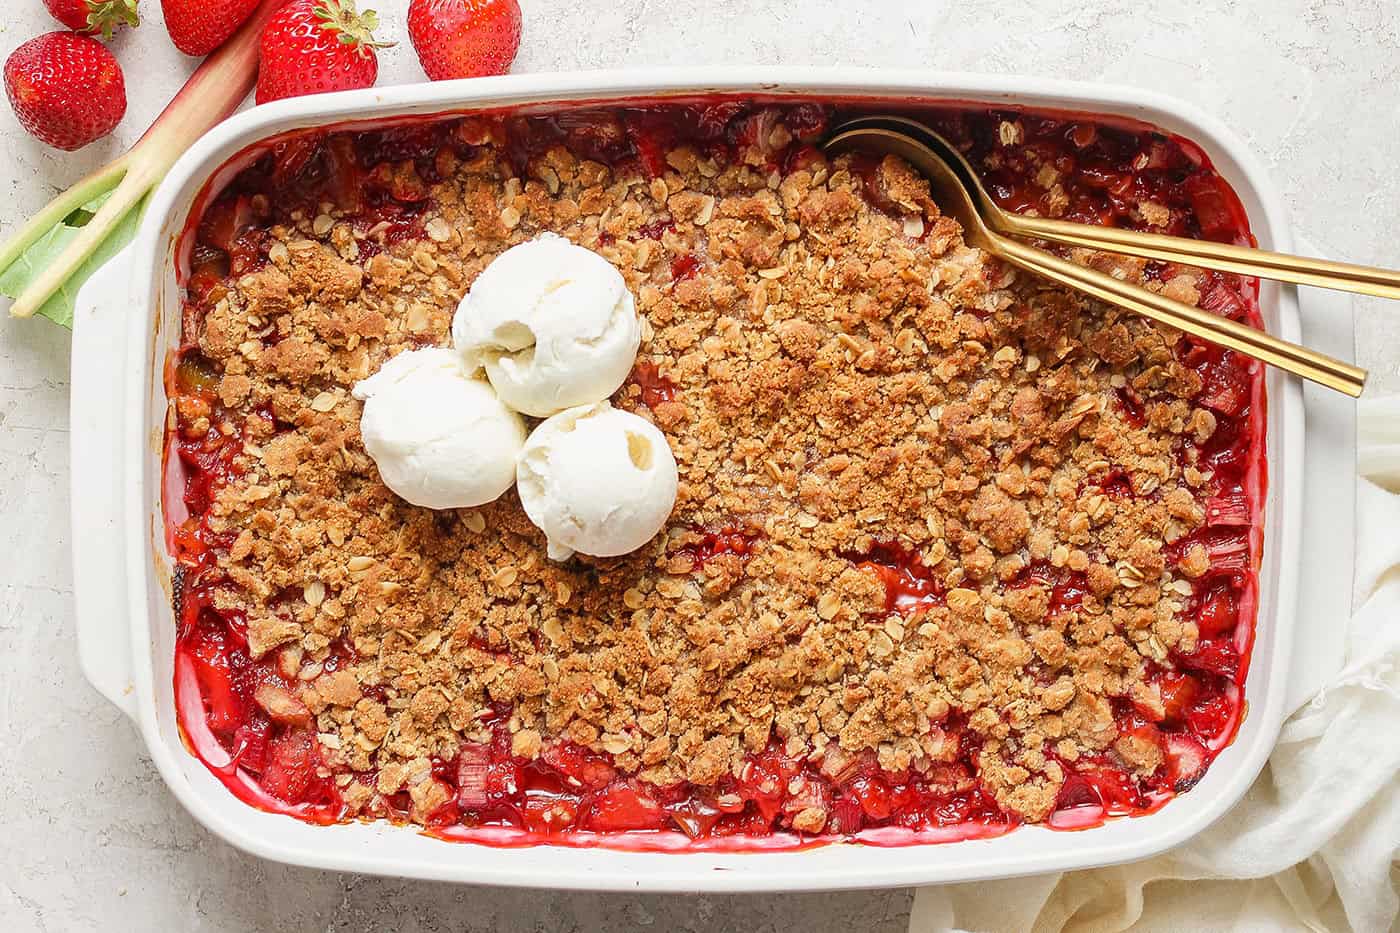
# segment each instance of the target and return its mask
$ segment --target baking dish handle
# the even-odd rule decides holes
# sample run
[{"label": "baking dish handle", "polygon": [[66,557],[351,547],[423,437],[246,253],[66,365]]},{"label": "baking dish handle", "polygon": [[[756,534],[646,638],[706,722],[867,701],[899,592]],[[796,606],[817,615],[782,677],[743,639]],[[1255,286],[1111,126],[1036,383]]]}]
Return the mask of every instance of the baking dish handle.
[{"label": "baking dish handle", "polygon": [[130,717],[135,713],[125,559],[121,529],[122,472],[121,441],[124,430],[121,387],[125,348],[130,250],[113,257],[86,282],[77,296],[73,326],[70,401],[70,497],[76,627],[81,669],[95,688]]}]

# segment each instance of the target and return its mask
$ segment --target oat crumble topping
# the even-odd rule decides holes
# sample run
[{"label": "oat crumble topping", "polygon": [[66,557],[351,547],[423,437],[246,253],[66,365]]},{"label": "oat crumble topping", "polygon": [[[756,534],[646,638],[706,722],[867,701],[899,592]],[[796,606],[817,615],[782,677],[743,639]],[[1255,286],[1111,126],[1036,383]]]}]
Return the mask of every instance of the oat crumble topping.
[{"label": "oat crumble topping", "polygon": [[[203,518],[213,547],[203,567],[213,610],[244,621],[250,658],[269,660],[288,682],[259,685],[255,702],[275,724],[315,729],[320,761],[350,815],[391,816],[406,792],[408,817],[424,823],[456,793],[433,761],[457,759],[464,742],[489,745],[503,716],[513,756],[534,760],[567,739],[648,785],[728,786],[772,743],[834,779],[873,757],[882,772],[917,772],[935,789],[981,788],[1013,821],[1042,822],[1053,812],[1071,762],[1099,756],[1142,778],[1164,765],[1160,744],[1120,728],[1121,705],[1163,709],[1156,672],[1198,649],[1198,626],[1184,610],[1211,560],[1203,529],[1211,477],[1181,450],[1214,434],[1218,413],[1202,403],[1203,376],[1180,358],[1176,332],[1031,279],[970,248],[903,162],[805,152],[780,171],[767,164],[762,139],[725,158],[689,145],[668,149],[656,175],[550,147],[518,172],[500,120],[464,119],[455,130],[472,154],[439,153],[431,185],[406,161],[381,164],[388,185],[428,186],[421,236],[360,229],[329,203],[270,224],[262,267],[230,277],[186,330],[210,378],[215,405],[184,399],[177,412],[182,437],[239,433],[243,444]],[[677,507],[663,535],[627,558],[553,563],[512,491],[484,508],[438,513],[405,504],[383,486],[361,444],[352,386],[402,349],[447,343],[451,316],[476,275],[501,251],[547,230],[599,252],[623,272],[645,322],[637,374],[612,401],[653,421],[668,437],[681,472]],[[1142,260],[1086,254],[1075,257],[1195,303],[1211,286],[1191,269],[1150,280]],[[816,794],[791,807],[785,824],[810,835],[830,830],[831,801]],[[1014,147],[1025,134],[1006,122],[999,141]],[[1036,177],[1046,191],[1060,184],[1049,163]],[[1166,208],[1147,202],[1139,210],[1148,225]]]}]

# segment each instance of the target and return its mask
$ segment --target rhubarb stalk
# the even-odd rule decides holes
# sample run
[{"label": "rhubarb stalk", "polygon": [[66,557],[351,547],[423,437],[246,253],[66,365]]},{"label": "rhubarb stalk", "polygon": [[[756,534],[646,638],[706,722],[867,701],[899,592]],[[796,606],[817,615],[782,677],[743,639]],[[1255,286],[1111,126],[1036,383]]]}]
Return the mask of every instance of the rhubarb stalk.
[{"label": "rhubarb stalk", "polygon": [[233,37],[204,61],[144,135],[125,154],[67,189],[29,220],[0,249],[0,274],[14,264],[27,250],[79,208],[110,192],[106,200],[63,251],[24,287],[10,310],[14,317],[30,317],[70,280],[165,176],[176,161],[201,135],[234,112],[255,84],[259,54],[259,41],[263,26],[284,0],[264,0]]}]

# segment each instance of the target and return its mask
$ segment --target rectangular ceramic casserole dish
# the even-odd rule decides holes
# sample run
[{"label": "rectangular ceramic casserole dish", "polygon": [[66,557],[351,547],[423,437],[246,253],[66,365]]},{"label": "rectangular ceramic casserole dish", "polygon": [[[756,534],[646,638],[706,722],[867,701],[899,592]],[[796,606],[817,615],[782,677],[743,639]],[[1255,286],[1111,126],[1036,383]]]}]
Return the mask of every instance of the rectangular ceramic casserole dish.
[{"label": "rectangular ceramic casserole dish", "polygon": [[[75,324],[72,401],[73,510],[77,615],[82,664],[93,684],[136,721],[157,768],[178,799],[211,831],[251,853],[293,864],[406,877],[510,885],[589,889],[747,891],[839,889],[976,880],[1107,865],[1147,857],[1184,842],[1224,813],[1251,785],[1270,753],[1284,713],[1285,683],[1293,626],[1303,452],[1303,411],[1300,384],[1271,370],[1268,376],[1266,529],[1253,655],[1245,693],[1247,714],[1236,738],[1195,788],[1149,816],[1116,820],[1079,832],[1057,832],[1029,825],[997,838],[936,845],[894,847],[836,844],[792,851],[663,853],[543,846],[503,849],[471,844],[451,844],[387,823],[317,826],[253,809],[236,798],[184,747],[177,725],[172,686],[175,630],[169,591],[172,569],[161,510],[162,442],[167,414],[164,366],[181,333],[175,250],[197,196],[234,155],[260,140],[289,130],[526,104],[647,98],[714,93],[959,103],[1087,113],[1143,121],[1197,143],[1240,196],[1261,247],[1287,251],[1293,247],[1276,194],[1255,161],[1225,126],[1178,102],[1131,89],[1017,78],[881,71],[743,68],[528,75],[381,89],[284,101],[236,117],[212,131],[183,157],[153,197],[135,244],[87,285]],[[1300,330],[1296,293],[1265,282],[1259,300],[1269,331],[1295,341]]]}]

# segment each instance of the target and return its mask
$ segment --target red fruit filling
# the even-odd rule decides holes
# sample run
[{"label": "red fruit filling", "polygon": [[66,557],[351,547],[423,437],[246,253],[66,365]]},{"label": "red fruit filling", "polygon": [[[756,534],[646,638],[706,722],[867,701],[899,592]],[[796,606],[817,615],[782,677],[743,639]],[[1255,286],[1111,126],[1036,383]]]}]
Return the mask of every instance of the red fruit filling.
[{"label": "red fruit filling", "polygon": [[696,537],[685,542],[672,553],[683,560],[689,560],[694,571],[701,570],[708,561],[720,555],[731,554],[743,559],[750,557],[758,536],[753,533],[734,528],[726,528],[716,531],[708,531],[698,528],[692,529]]},{"label": "red fruit filling", "polygon": [[[189,235],[183,348],[168,379],[177,417],[167,446],[167,512],[172,553],[177,557],[178,664],[182,722],[191,735],[209,733],[227,761],[195,737],[196,750],[236,792],[260,806],[322,820],[338,817],[340,793],[316,736],[314,718],[297,697],[298,675],[308,664],[332,671],[350,655],[339,643],[311,658],[287,649],[252,660],[242,617],[218,609],[217,589],[226,583],[210,558],[235,546],[207,522],[218,491],[246,468],[240,454],[281,429],[271,409],[235,421],[218,398],[219,375],[194,345],[202,317],[228,293],[229,282],[268,263],[270,223],[287,223],[315,232],[328,202],[362,261],[400,240],[421,239],[432,186],[472,159],[486,142],[503,144],[520,170],[555,145],[610,166],[636,165],[648,179],[666,176],[666,153],[683,142],[701,157],[720,156],[768,173],[805,170],[823,158],[811,143],[855,108],[722,101],[426,122],[346,135],[298,134],[267,145],[204,209]],[[537,758],[514,754],[504,707],[485,716],[490,742],[468,742],[431,765],[432,808],[418,820],[451,838],[494,826],[562,842],[577,834],[674,831],[699,842],[735,837],[851,835],[889,828],[928,831],[962,826],[1002,832],[1016,821],[998,808],[979,780],[980,735],[954,713],[929,729],[955,755],[924,773],[884,771],[872,754],[852,756],[831,745],[822,756],[789,757],[777,740],[713,785],[654,786],[622,771],[606,755],[548,736]],[[1152,690],[1117,709],[1120,740],[1138,748],[1136,764],[1114,750],[1072,761],[1050,757],[1066,775],[1049,824],[1073,829],[1112,815],[1149,812],[1197,782],[1238,725],[1252,629],[1258,544],[1257,506],[1262,492],[1260,379],[1257,365],[1225,350],[1183,337],[1176,355],[1200,379],[1199,403],[1216,414],[1210,430],[1182,441],[1180,462],[1200,473],[1205,525],[1167,548],[1177,567],[1199,569],[1179,616],[1199,633],[1191,651],[1174,651],[1147,679]],[[1022,113],[942,108],[918,112],[964,149],[1003,208],[1235,243],[1252,242],[1239,200],[1192,145],[1157,133]],[[848,559],[884,584],[886,614],[911,616],[943,604],[951,586],[905,543],[879,541]],[[1081,609],[1091,594],[1085,573],[1037,560],[1007,580],[1007,588],[1043,586],[1051,619]],[[750,556],[759,536],[745,529],[698,530],[671,555],[699,570],[718,555]],[[1253,285],[1236,276],[1210,275],[1200,305],[1224,316],[1257,322]],[[645,360],[628,379],[648,409],[677,401],[677,387]],[[1128,425],[1144,428],[1153,402],[1124,385],[1115,402]],[[1135,497],[1131,475],[1115,466],[1088,482],[1116,500]],[[871,202],[895,210],[871,160],[856,162]],[[384,794],[383,814],[399,819],[423,806],[409,791]],[[670,261],[675,282],[695,277],[702,260],[688,253]],[[676,226],[661,219],[636,228],[637,237],[659,240]],[[1157,263],[1146,274],[1166,282],[1176,270]],[[285,336],[270,331],[255,336],[269,347]],[[1161,761],[1149,774],[1140,761]]]},{"label": "red fruit filling", "polygon": [[677,393],[675,384],[660,373],[656,365],[648,361],[638,361],[629,377],[628,383],[638,386],[642,403],[653,410],[663,403],[675,401]]},{"label": "red fruit filling", "polygon": [[942,582],[924,564],[919,555],[894,542],[875,542],[869,553],[848,555],[849,559],[857,566],[875,573],[885,587],[885,612],[912,615],[931,606],[944,603],[945,589]]}]

